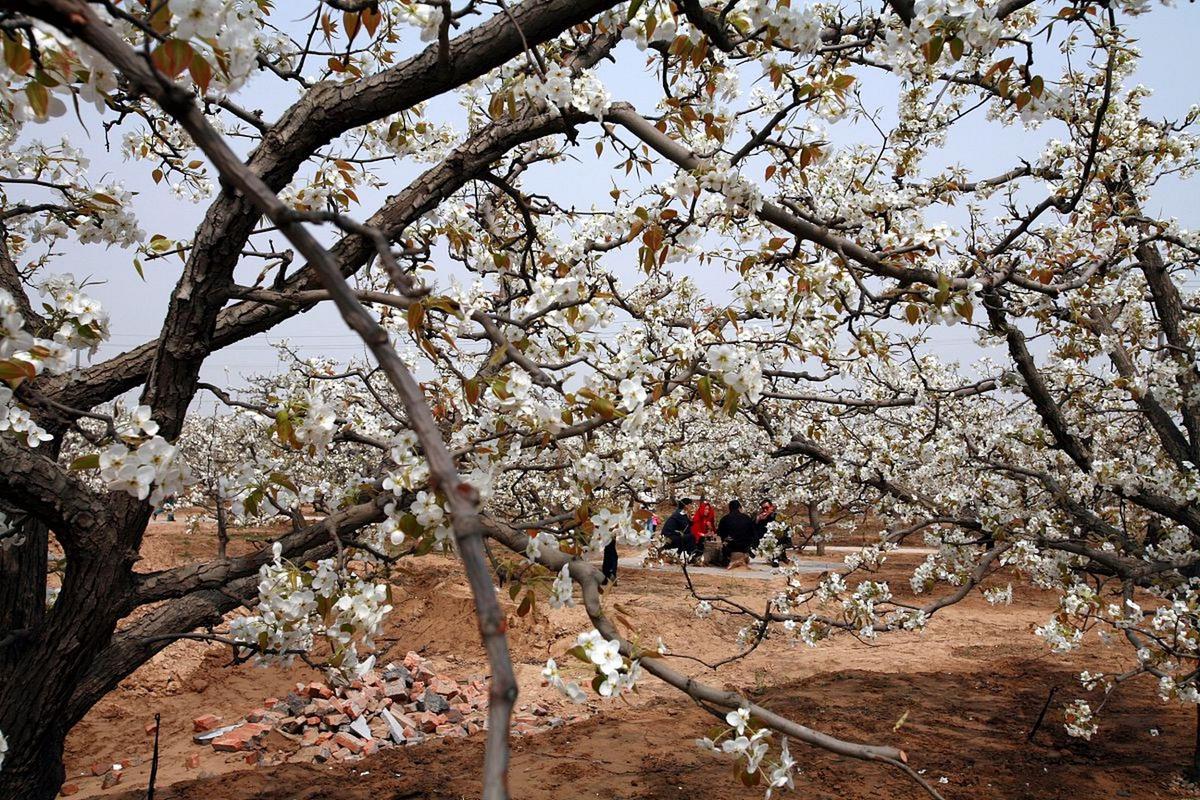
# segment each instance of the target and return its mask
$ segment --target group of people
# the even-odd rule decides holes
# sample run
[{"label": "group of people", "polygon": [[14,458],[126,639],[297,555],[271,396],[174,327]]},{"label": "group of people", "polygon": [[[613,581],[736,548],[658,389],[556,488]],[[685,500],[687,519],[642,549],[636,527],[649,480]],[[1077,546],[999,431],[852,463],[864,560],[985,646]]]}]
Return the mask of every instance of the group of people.
[{"label": "group of people", "polygon": [[[741,553],[747,560],[758,547],[776,516],[776,506],[768,499],[762,500],[754,518],[743,512],[741,502],[736,499],[729,501],[728,512],[717,522],[715,508],[701,495],[694,512],[688,515],[693,502],[689,497],[678,500],[675,511],[665,522],[662,531],[665,548],[677,550],[681,556],[692,559],[706,555],[705,541],[712,543],[704,560],[713,565],[727,566]],[[787,543],[780,543],[783,548]]]},{"label": "group of people", "polygon": [[[763,499],[754,518],[743,512],[741,502],[736,499],[729,501],[728,512],[717,522],[715,508],[701,495],[694,513],[688,514],[693,501],[687,498],[679,499],[673,512],[662,527],[663,549],[678,551],[680,558],[690,561],[701,560],[710,565],[728,566],[737,561],[739,553],[747,563],[751,554],[757,550],[770,525],[776,518],[776,506],[768,499]],[[619,561],[615,537],[605,547],[603,553],[602,572],[605,584],[615,581]],[[657,531],[659,519],[652,511],[646,519],[647,530],[652,534]],[[786,549],[787,542],[779,542],[772,563],[776,565]]]}]

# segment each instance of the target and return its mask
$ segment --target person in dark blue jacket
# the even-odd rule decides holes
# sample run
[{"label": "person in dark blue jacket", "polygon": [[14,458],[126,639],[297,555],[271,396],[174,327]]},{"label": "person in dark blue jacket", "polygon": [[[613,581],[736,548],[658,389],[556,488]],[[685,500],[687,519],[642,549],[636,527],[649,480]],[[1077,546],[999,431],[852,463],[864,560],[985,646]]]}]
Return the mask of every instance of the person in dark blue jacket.
[{"label": "person in dark blue jacket", "polygon": [[692,503],[691,499],[683,498],[677,501],[675,512],[664,522],[662,533],[665,548],[678,550],[682,554],[695,553],[694,540],[691,534],[691,521],[687,509]]}]

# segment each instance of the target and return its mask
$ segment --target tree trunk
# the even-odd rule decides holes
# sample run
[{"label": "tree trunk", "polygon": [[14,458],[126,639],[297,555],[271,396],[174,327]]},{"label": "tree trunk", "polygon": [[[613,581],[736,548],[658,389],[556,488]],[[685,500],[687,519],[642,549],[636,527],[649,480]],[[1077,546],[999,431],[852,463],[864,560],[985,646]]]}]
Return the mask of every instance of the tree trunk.
[{"label": "tree trunk", "polygon": [[809,521],[812,531],[813,539],[816,545],[816,551],[817,555],[825,555],[825,543],[822,537],[821,526],[822,528],[819,510],[819,504],[815,502],[810,502],[807,506]]},{"label": "tree trunk", "polygon": [[[46,579],[48,563],[49,527],[34,517],[26,517],[22,524],[23,544],[0,550],[0,642],[19,631],[33,631],[43,622],[46,608]],[[43,445],[49,458],[57,458],[61,445],[61,439],[57,438]],[[12,514],[21,512],[0,502],[0,511]],[[6,653],[0,646],[0,672],[4,668]]]},{"label": "tree trunk", "polygon": [[[76,719],[68,712],[73,693],[95,658],[107,645],[129,595],[128,562],[121,558],[97,563],[86,556],[67,565],[66,585],[53,609],[33,631],[9,642],[0,652],[0,728],[7,740],[9,749],[0,776],[0,798],[20,798],[24,800],[50,800],[56,796],[65,776],[62,760],[65,737]],[[36,599],[44,604],[44,588]]]},{"label": "tree trunk", "polygon": [[1196,705],[1196,720],[1195,735],[1191,763],[1185,774],[1188,780],[1195,782],[1200,781],[1200,705]]},{"label": "tree trunk", "polygon": [[[14,672],[18,655],[37,634],[45,615],[49,529],[38,520],[28,519],[22,525],[23,543],[0,552],[0,674],[9,680],[22,681]],[[0,707],[0,729],[6,737],[9,749],[0,773],[0,798],[29,798],[35,800],[55,797],[62,783],[64,774],[61,760],[64,731],[61,735],[39,736],[34,718],[36,711],[17,693]],[[40,675],[24,677],[25,681],[42,679]]]},{"label": "tree trunk", "polygon": [[[20,798],[24,800],[54,800],[66,779],[62,756],[67,730],[53,724],[38,731],[36,724],[15,728],[4,727],[9,749],[0,773],[0,798]],[[6,726],[12,719],[38,713],[19,704],[14,708],[5,710]],[[30,719],[30,723],[41,721]]]},{"label": "tree trunk", "polygon": [[[10,637],[21,638],[21,632],[34,630],[43,620],[45,613],[49,534],[49,528],[38,520],[28,519],[21,526],[22,544],[0,550],[0,640]],[[4,653],[0,648],[0,665],[3,665]]]},{"label": "tree trunk", "polygon": [[218,551],[217,555],[219,559],[224,560],[228,558],[227,548],[228,544],[228,534],[225,501],[223,494],[218,487],[214,493],[216,497],[216,507],[215,512],[217,529]]},{"label": "tree trunk", "polygon": [[[0,773],[0,799],[51,800],[57,795],[65,776],[62,760],[65,737],[78,718],[70,712],[72,695],[96,659],[110,641],[119,619],[127,612],[132,586],[131,567],[137,551],[95,552],[77,546],[68,554],[61,592],[52,610],[45,612],[45,568],[39,581],[30,576],[21,596],[8,592],[12,609],[25,609],[25,620],[37,623],[0,648],[0,729],[6,737],[9,749]],[[45,562],[44,538],[37,543],[43,566]],[[29,561],[37,561],[29,541],[19,549],[31,551]],[[40,604],[41,612],[31,611]],[[134,524],[145,524],[140,517]]]}]

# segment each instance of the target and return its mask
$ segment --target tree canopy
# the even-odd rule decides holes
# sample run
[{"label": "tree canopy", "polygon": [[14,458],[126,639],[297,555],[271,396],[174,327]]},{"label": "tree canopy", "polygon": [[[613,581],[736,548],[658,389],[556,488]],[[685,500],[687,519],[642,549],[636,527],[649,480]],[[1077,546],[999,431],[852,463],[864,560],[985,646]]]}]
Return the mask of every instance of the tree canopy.
[{"label": "tree canopy", "polygon": [[[737,754],[744,776],[777,793],[793,783],[790,739],[901,769],[938,797],[894,746],[837,739],[717,687],[617,630],[589,559],[613,540],[644,546],[643,509],[696,491],[879,520],[880,539],[819,580],[784,566],[789,586],[757,610],[698,595],[697,614],[718,608],[746,619],[735,653],[775,635],[814,645],[842,631],[866,639],[918,630],[1004,569],[1060,596],[1059,609],[1037,632],[1055,652],[1074,649],[1089,632],[1128,641],[1125,671],[1083,675],[1080,693],[1152,679],[1165,699],[1196,705],[1200,590],[1200,312],[1195,281],[1200,239],[1152,200],[1164,185],[1191,180],[1198,161],[1197,106],[1152,119],[1130,19],[1161,12],[1142,0],[1041,4],[1025,0],[892,0],[881,6],[793,0],[308,0],[9,0],[0,18],[0,668],[0,788],[51,798],[61,782],[62,737],[106,691],[178,636],[202,630],[263,661],[323,653],[331,670],[370,670],[372,640],[389,608],[384,572],[392,562],[445,548],[462,558],[493,670],[484,797],[505,798],[509,715],[517,692],[489,547],[540,566],[521,573],[513,594],[583,605],[591,622],[574,652],[596,679],[582,687],[551,660],[544,676],[572,696],[630,692],[647,673],[690,694],[721,717],[728,733],[708,746]],[[200,379],[206,359],[323,304],[332,304],[372,354],[365,361],[283,350],[278,372],[216,385]],[[89,280],[136,281],[148,270],[178,270],[158,337],[110,358],[95,353],[120,324],[93,298]],[[135,564],[152,509],[171,499],[207,509],[222,540],[214,560],[146,573]],[[937,549],[910,577],[925,605],[902,604],[873,573],[892,549],[914,541]],[[197,204],[197,226],[186,238],[147,230],[141,214],[167,196]],[[282,521],[280,537],[256,554],[228,557],[223,546],[229,527]],[[148,193],[89,168],[89,154],[107,147],[153,180]],[[1072,703],[1068,732],[1092,737],[1096,700]],[[1000,604],[1022,585],[985,593]],[[204,394],[225,410],[201,414]],[[63,252],[90,254],[86,270]]]}]

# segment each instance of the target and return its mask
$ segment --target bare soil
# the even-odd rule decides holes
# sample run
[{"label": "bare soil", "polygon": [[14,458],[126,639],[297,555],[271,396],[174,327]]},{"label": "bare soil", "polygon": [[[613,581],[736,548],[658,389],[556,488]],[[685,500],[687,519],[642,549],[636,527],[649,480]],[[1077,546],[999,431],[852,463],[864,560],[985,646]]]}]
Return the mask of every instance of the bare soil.
[{"label": "bare soil", "polygon": [[[1127,684],[1109,699],[1093,742],[1068,739],[1063,730],[1063,705],[1080,694],[1077,673],[1115,668],[1128,655],[1124,647],[1093,638],[1069,657],[1051,655],[1031,631],[1053,612],[1050,596],[1019,589],[1013,606],[992,607],[976,595],[937,614],[925,633],[884,636],[871,646],[841,635],[815,649],[775,636],[744,658],[714,671],[688,660],[672,659],[703,681],[744,691],[797,721],[848,739],[898,746],[946,798],[1200,798],[1178,777],[1189,756],[1195,720],[1177,705],[1161,703],[1148,682]],[[231,666],[227,648],[182,641],[158,656],[105,698],[70,735],[67,753],[68,783],[79,787],[76,796],[143,800],[148,780],[152,737],[144,730],[157,711],[162,717],[157,800],[385,800],[477,797],[484,742],[480,736],[381,751],[361,761],[343,764],[285,763],[286,749],[268,747],[260,765],[246,764],[245,754],[218,753],[192,742],[192,718],[209,712],[233,723],[268,697],[281,697],[298,681],[319,678],[312,670]],[[513,739],[512,795],[529,800],[572,798],[756,798],[763,790],[739,785],[727,758],[700,750],[693,741],[713,729],[716,720],[677,692],[648,678],[634,697],[575,706],[541,684],[540,670],[549,656],[569,665],[565,652],[588,624],[581,608],[552,610],[539,603],[531,616],[510,618],[510,639],[521,687],[520,709],[537,703],[574,722],[555,730]],[[487,673],[464,576],[453,559],[428,556],[393,573],[396,608],[379,643],[381,664],[417,650],[444,672],[464,680]],[[733,654],[742,620],[718,613],[700,620],[679,572],[624,570],[605,600],[640,641],[653,644],[660,636],[672,652],[715,662]],[[800,765],[795,798],[916,798],[926,796],[908,778],[884,766],[844,759],[793,742],[792,750]],[[188,538],[181,524],[155,523],[148,534],[142,569],[207,557],[213,549],[207,537]],[[696,588],[760,607],[781,581],[748,580],[734,573],[695,576]],[[922,556],[906,553],[882,570],[898,597],[909,593],[905,575]],[[93,769],[122,763],[122,782],[105,791]],[[1058,687],[1041,729],[1025,741],[1053,687]]]}]

